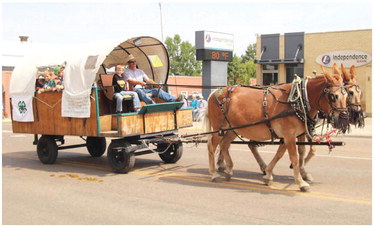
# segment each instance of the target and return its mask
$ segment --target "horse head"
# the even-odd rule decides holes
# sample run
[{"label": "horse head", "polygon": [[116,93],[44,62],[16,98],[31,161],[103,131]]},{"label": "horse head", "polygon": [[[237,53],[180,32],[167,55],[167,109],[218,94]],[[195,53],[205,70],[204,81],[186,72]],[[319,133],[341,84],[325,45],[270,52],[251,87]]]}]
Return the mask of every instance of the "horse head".
[{"label": "horse head", "polygon": [[349,119],[350,123],[359,127],[364,127],[364,115],[360,100],[361,100],[362,92],[359,86],[356,82],[356,72],[355,67],[356,66],[352,65],[349,72],[344,68],[343,64],[341,64],[342,74],[345,90],[346,88],[348,95],[347,99],[347,103],[349,115]]},{"label": "horse head", "polygon": [[332,76],[322,65],[323,75],[326,80],[326,84],[322,94],[320,98],[319,104],[320,109],[325,113],[327,113],[328,121],[332,123],[333,127],[339,129],[343,134],[347,131],[349,127],[349,117],[347,109],[347,93],[343,86],[343,78],[341,77],[341,73],[339,69],[335,63],[333,66],[333,72]]}]

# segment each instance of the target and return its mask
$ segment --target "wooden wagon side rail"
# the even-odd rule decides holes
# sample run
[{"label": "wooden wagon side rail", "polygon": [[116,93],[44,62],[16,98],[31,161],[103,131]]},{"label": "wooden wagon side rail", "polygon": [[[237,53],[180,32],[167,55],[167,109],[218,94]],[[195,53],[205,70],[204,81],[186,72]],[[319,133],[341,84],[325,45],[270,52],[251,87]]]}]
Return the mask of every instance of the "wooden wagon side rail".
[{"label": "wooden wagon side rail", "polygon": [[34,98],[34,122],[22,122],[12,121],[13,131],[15,133],[45,134],[58,135],[66,135],[89,136],[98,136],[97,131],[96,108],[94,90],[89,101],[91,101],[90,118],[79,118],[61,117],[61,104],[62,92],[52,92],[37,94]]}]

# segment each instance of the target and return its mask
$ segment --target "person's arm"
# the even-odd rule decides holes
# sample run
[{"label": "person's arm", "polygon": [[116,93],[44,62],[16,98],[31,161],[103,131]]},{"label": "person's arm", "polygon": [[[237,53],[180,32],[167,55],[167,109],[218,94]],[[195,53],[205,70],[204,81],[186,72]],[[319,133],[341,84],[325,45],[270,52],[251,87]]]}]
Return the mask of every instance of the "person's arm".
[{"label": "person's arm", "polygon": [[154,84],[156,85],[151,85],[151,88],[160,88],[160,85],[158,84],[153,80],[147,77],[146,81],[148,85],[149,84]]},{"label": "person's arm", "polygon": [[131,79],[126,70],[124,73],[124,77],[125,81],[126,81],[131,85],[133,86],[138,85],[145,86],[146,84],[145,82],[136,80],[135,79]]},{"label": "person's arm", "polygon": [[129,83],[134,86],[137,85],[145,86],[146,84],[146,83],[142,81],[138,81],[133,79],[129,79],[127,80],[128,82]]}]

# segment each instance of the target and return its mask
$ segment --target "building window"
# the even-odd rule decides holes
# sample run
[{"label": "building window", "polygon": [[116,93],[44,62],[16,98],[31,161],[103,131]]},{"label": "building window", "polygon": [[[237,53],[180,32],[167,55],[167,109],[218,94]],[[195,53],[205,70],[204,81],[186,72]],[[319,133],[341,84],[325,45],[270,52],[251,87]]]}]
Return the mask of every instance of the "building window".
[{"label": "building window", "polygon": [[266,86],[270,85],[274,85],[278,83],[278,64],[264,64],[263,67],[262,76],[263,74],[263,85],[267,85]]},{"label": "building window", "polygon": [[263,73],[263,85],[274,85],[278,83],[278,73]]},{"label": "building window", "polygon": [[272,64],[264,64],[263,66],[263,70],[278,70],[278,65],[274,64],[276,65]]},{"label": "building window", "polygon": [[304,76],[304,65],[302,64],[286,64],[286,83],[290,83],[292,82],[294,78],[294,74],[296,74],[301,78],[305,77]]}]

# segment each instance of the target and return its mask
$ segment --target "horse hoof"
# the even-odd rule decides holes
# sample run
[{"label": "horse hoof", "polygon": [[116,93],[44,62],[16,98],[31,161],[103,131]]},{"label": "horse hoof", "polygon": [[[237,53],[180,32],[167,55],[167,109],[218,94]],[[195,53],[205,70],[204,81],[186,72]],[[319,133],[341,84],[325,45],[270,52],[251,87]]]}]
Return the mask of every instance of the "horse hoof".
[{"label": "horse hoof", "polygon": [[222,181],[220,177],[220,175],[216,174],[211,177],[211,181],[217,183]]},{"label": "horse hoof", "polygon": [[302,186],[304,187],[300,187],[300,191],[303,192],[310,192],[310,187],[308,186]]},{"label": "horse hoof", "polygon": [[217,178],[212,178],[211,181],[215,183],[216,183],[220,182],[220,178],[216,177]]},{"label": "horse hoof", "polygon": [[309,173],[308,173],[302,178],[309,183],[313,182],[313,178],[311,174]]},{"label": "horse hoof", "polygon": [[225,175],[225,180],[228,181],[230,181],[232,176],[232,175],[225,173],[224,177]]},{"label": "horse hoof", "polygon": [[264,181],[265,185],[270,186],[271,185],[273,181],[269,179],[264,179]]},{"label": "horse hoof", "polygon": [[220,167],[222,166],[218,167],[217,171],[220,173],[223,173],[225,171],[225,167]]}]

